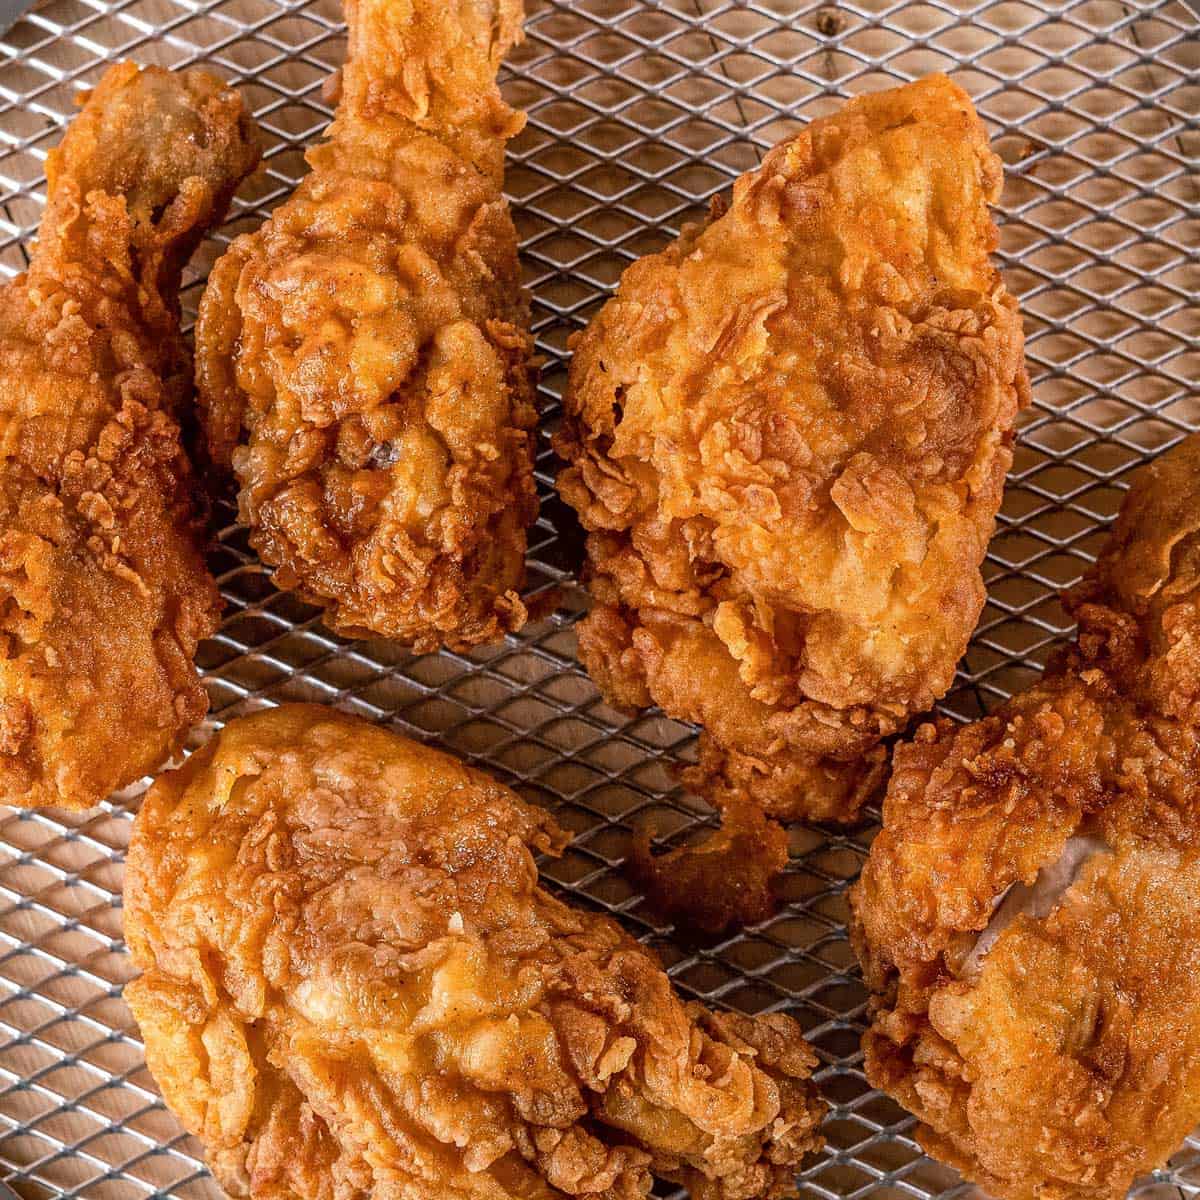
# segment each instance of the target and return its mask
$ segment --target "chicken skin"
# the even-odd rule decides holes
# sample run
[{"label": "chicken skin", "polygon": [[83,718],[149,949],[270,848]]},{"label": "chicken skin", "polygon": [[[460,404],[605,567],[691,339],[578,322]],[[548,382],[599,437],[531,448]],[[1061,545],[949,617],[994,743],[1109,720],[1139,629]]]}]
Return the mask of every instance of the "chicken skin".
[{"label": "chicken skin", "polygon": [[30,269],[0,290],[0,595],[0,803],[87,809],[161,764],[208,707],[193,661],[198,641],[216,630],[220,598],[201,554],[192,476],[176,417],[191,395],[191,360],[179,331],[178,291],[183,266],[203,235],[222,218],[233,192],[259,159],[256,134],[238,96],[205,72],[176,73],[126,63],[109,69],[47,161],[48,202]]},{"label": "chicken skin", "polygon": [[521,285],[515,231],[501,190],[504,146],[524,122],[501,98],[495,78],[504,52],[520,38],[521,0],[345,0],[350,45],[329,140],[308,152],[311,174],[260,230],[237,240],[212,273],[197,325],[197,376],[211,456],[238,479],[240,514],[277,584],[325,607],[328,626],[350,636],[376,634],[409,642],[419,651],[471,647],[521,627],[527,615],[517,592],[523,582],[527,526],[537,513],[531,454],[535,412],[528,301]]},{"label": "chicken skin", "polygon": [[568,464],[557,485],[587,531],[592,611],[579,627],[579,655],[608,701],[626,709],[652,705],[704,727],[693,785],[711,799],[749,798],[780,819],[850,820],[883,777],[885,738],[946,692],[984,602],[980,566],[1001,498],[1016,413],[1028,397],[1020,317],[988,256],[998,240],[988,207],[999,195],[1003,172],[965,93],[942,76],[857,99],[772,150],[759,168],[736,181],[731,208],[627,269],[615,295],[576,342],[556,448]]},{"label": "chicken skin", "polygon": [[134,828],[125,887],[125,932],[142,976],[125,993],[144,1035],[148,1064],[183,1125],[207,1142],[211,1169],[231,1197],[259,1200],[453,1200],[549,1200],[553,1197],[626,1200],[649,1196],[653,1174],[687,1185],[696,1200],[746,1200],[793,1195],[797,1165],[820,1141],[815,1129],[823,1110],[808,1076],[817,1061],[790,1017],[720,1014],[677,998],[657,960],[607,917],[568,908],[539,887],[532,850],[556,853],[568,839],[547,814],[522,802],[511,790],[448,756],[331,709],[298,704],[240,719],[149,792]]},{"label": "chicken skin", "polygon": [[921,1119],[919,1138],[927,1150],[1004,1200],[1120,1200],[1136,1174],[1161,1166],[1200,1121],[1200,656],[1200,435],[1194,435],[1139,474],[1098,564],[1065,600],[1080,629],[1075,643],[1057,655],[1040,683],[973,725],[928,724],[896,752],[883,822],[853,897],[853,936],[873,998],[864,1048],[868,1077]]}]

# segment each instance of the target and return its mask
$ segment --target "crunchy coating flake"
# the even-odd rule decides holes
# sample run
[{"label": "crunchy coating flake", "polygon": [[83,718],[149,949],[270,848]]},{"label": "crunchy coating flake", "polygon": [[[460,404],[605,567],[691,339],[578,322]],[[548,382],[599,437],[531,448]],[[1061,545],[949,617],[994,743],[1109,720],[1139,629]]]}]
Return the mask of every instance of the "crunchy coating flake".
[{"label": "crunchy coating flake", "polygon": [[312,171],[258,232],[239,238],[213,270],[197,324],[197,380],[212,457],[237,473],[240,513],[277,584],[325,607],[327,624],[343,634],[392,636],[425,651],[487,642],[521,626],[526,527],[536,515],[531,443],[536,420],[528,301],[521,285],[515,232],[502,191],[504,145],[524,124],[495,87],[501,57],[521,37],[521,0],[414,0],[346,0],[349,46],[337,112],[326,141],[306,155]]},{"label": "crunchy coating flake", "polygon": [[653,704],[704,727],[700,765],[689,780],[718,801],[749,793],[779,818],[850,819],[883,776],[881,742],[945,692],[984,602],[979,568],[1000,500],[1016,411],[1028,398],[1019,313],[988,256],[998,237],[987,207],[999,194],[1003,172],[965,92],[939,75],[905,87],[858,98],[777,147],[734,187],[732,207],[626,271],[617,293],[576,342],[557,450],[568,462],[558,486],[586,528],[594,610],[579,628],[580,655],[609,701],[631,707]]},{"label": "crunchy coating flake", "polygon": [[257,1200],[510,1200],[631,1200],[649,1195],[652,1173],[686,1184],[696,1200],[748,1200],[793,1195],[797,1165],[821,1141],[814,1130],[824,1110],[808,1077],[817,1061],[792,1020],[781,1014],[750,1018],[681,1002],[655,958],[606,917],[568,908],[539,887],[531,849],[556,852],[568,839],[552,820],[498,783],[448,756],[361,721],[317,706],[289,706],[238,720],[149,792],[135,825],[125,881],[126,935],[142,976],[125,991],[145,1038],[148,1063],[173,1110],[206,1143],[212,1170],[229,1195]]},{"label": "crunchy coating flake", "polygon": [[49,201],[29,270],[0,289],[0,700],[0,802],[87,809],[161,764],[208,707],[192,661],[198,641],[215,630],[220,607],[217,590],[203,563],[191,468],[181,446],[177,414],[191,396],[191,361],[179,331],[178,292],[182,267],[205,232],[221,219],[234,190],[259,159],[256,134],[237,94],[203,72],[174,73],[127,63],[110,68],[47,161]]},{"label": "crunchy coating flake", "polygon": [[924,1147],[1003,1200],[1119,1200],[1136,1174],[1159,1167],[1200,1120],[1200,617],[1200,436],[1194,436],[1138,474],[1106,550],[1084,581],[1064,599],[1080,625],[1077,640],[1057,656],[1040,683],[972,726],[923,725],[910,745],[898,746],[880,832],[853,897],[854,940],[874,999],[864,1044],[868,1077],[919,1116]]}]

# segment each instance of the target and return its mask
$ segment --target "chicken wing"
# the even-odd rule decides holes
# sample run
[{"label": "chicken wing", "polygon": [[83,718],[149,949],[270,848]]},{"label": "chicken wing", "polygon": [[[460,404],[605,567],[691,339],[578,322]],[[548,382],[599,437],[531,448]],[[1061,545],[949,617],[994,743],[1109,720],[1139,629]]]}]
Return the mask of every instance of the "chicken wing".
[{"label": "chicken wing", "polygon": [[161,764],[208,707],[192,661],[198,642],[214,630],[221,604],[199,548],[192,473],[181,445],[176,415],[191,393],[191,360],[180,334],[177,293],[183,266],[204,233],[222,218],[233,191],[258,160],[257,136],[237,95],[199,70],[176,74],[124,64],[110,68],[47,161],[48,203],[30,268],[0,291],[0,657],[0,802],[18,805],[87,808]]},{"label": "chicken wing", "polygon": [[125,888],[125,932],[142,976],[125,993],[144,1035],[149,1066],[184,1126],[207,1141],[210,1166],[229,1196],[268,1200],[320,1200],[332,1196],[382,1200],[550,1200],[555,1197],[620,1200],[649,1196],[652,1173],[688,1186],[695,1200],[745,1200],[793,1195],[797,1165],[820,1142],[815,1130],[823,1109],[808,1078],[816,1060],[793,1021],[781,1014],[749,1018],[680,1001],[656,959],[605,916],[567,908],[539,886],[532,850],[558,852],[567,838],[549,817],[479,771],[378,727],[317,706],[289,706],[238,720],[149,792],[133,831]]},{"label": "chicken wing", "polygon": [[928,724],[896,752],[883,824],[853,896],[854,938],[874,1000],[864,1045],[868,1077],[918,1116],[925,1148],[1004,1200],[1120,1200],[1135,1174],[1159,1167],[1200,1120],[1200,674],[1200,435],[1194,435],[1143,471],[1134,483],[1108,546],[1084,582],[1064,599],[1080,626],[1076,642],[1058,655],[1040,683],[973,725]]},{"label": "chicken wing", "polygon": [[213,271],[197,325],[197,378],[212,457],[239,479],[241,516],[277,583],[324,607],[331,628],[350,635],[379,634],[412,643],[418,651],[470,647],[520,627],[527,614],[520,600],[528,526],[536,512],[531,450],[535,413],[528,303],[520,281],[515,231],[501,190],[504,147],[524,122],[500,97],[495,77],[504,52],[520,38],[521,0],[345,0],[350,45],[329,140],[308,153],[311,174],[258,232],[238,239]]},{"label": "chicken wing", "polygon": [[626,271],[616,294],[576,342],[556,448],[568,462],[558,486],[587,529],[593,611],[579,626],[579,654],[606,698],[620,707],[660,706],[671,716],[703,725],[700,765],[689,781],[718,803],[748,796],[778,818],[850,819],[881,780],[885,755],[879,743],[946,692],[984,602],[980,566],[1001,498],[1016,411],[1029,398],[1019,314],[988,257],[998,238],[987,207],[1001,191],[1002,171],[966,94],[942,76],[857,99],[772,150],[757,170],[736,181],[731,208]]}]

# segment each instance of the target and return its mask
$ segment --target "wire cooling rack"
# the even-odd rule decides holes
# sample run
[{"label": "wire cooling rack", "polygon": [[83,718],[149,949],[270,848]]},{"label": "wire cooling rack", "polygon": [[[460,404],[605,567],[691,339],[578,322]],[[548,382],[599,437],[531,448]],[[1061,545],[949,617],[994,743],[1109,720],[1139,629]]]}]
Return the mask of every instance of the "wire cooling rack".
[{"label": "wire cooling rack", "polygon": [[[986,569],[991,597],[945,712],[969,719],[1032,678],[1067,622],[1055,598],[1093,556],[1133,467],[1200,424],[1200,335],[1199,19],[1181,0],[853,0],[534,0],[524,45],[511,55],[504,88],[530,121],[510,149],[508,180],[543,354],[546,433],[555,423],[568,335],[595,312],[629,260],[660,247],[775,142],[851,95],[946,69],[974,96],[1007,165],[1001,252],[1009,286],[1023,300],[1035,393]],[[538,463],[543,507],[530,547],[530,591],[564,588],[554,617],[477,654],[414,657],[383,641],[346,641],[327,632],[313,610],[272,588],[227,507],[211,562],[229,608],[220,634],[202,649],[213,714],[194,742],[236,713],[290,699],[322,700],[441,744],[552,808],[577,839],[544,877],[581,902],[606,909],[659,950],[682,992],[749,1012],[784,1007],[800,1019],[821,1057],[829,1146],[801,1178],[813,1196],[921,1200],[964,1189],[954,1173],[920,1156],[905,1113],[865,1084],[858,1047],[866,998],[845,935],[845,894],[876,828],[872,821],[847,831],[794,828],[786,907],[763,925],[717,943],[685,943],[655,921],[619,870],[631,824],[651,819],[669,844],[696,833],[707,816],[675,786],[670,765],[690,752],[691,729],[648,712],[629,720],[605,707],[574,661],[572,624],[583,603],[572,583],[582,544],[571,514],[552,495],[553,458],[543,435]],[[202,1152],[160,1104],[120,990],[132,971],[120,937],[122,859],[140,787],[85,816],[0,809],[0,1171],[20,1196],[195,1200],[219,1194],[202,1167]],[[265,172],[248,186],[225,228],[203,248],[183,298],[194,312],[204,272],[234,233],[253,227],[303,173],[302,151],[329,119],[320,85],[341,60],[344,46],[337,0],[49,0],[11,30],[0,45],[0,272],[18,272],[44,202],[43,158],[72,111],[73,96],[115,58],[210,67],[242,87],[269,140]],[[1200,1138],[1139,1189],[1192,1197],[1200,1190]]]}]

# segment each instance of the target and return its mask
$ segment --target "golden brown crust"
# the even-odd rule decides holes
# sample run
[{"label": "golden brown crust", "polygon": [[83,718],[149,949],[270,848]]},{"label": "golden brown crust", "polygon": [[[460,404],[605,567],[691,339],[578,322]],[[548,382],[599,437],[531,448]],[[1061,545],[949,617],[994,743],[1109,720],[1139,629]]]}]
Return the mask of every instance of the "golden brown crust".
[{"label": "golden brown crust", "polygon": [[537,513],[531,447],[536,419],[528,301],[521,285],[515,231],[501,190],[504,145],[524,122],[500,97],[495,78],[504,51],[520,37],[520,0],[397,5],[386,0],[349,0],[350,45],[337,113],[326,142],[309,151],[310,175],[257,232],[239,239],[214,269],[197,324],[197,378],[211,455],[237,474],[241,515],[277,583],[326,608],[330,626],[349,635],[376,633],[409,642],[422,651],[494,641],[527,618],[518,594],[523,578],[527,526]]},{"label": "golden brown crust", "polygon": [[191,469],[180,443],[177,413],[190,397],[190,359],[179,332],[177,297],[180,269],[205,231],[221,219],[232,193],[259,158],[254,129],[237,95],[203,72],[172,73],[123,63],[108,71],[47,161],[50,198],[29,272],[4,286],[0,304],[0,430],[0,799],[9,804],[87,808],[161,764],[208,707],[192,662],[197,642],[215,630],[220,600],[202,559]]},{"label": "golden brown crust", "polygon": [[[897,747],[881,830],[853,895],[853,935],[872,993],[872,1022],[864,1042],[868,1076],[920,1117],[925,1147],[1004,1200],[1118,1200],[1135,1174],[1161,1165],[1200,1118],[1200,1006],[1194,981],[1200,964],[1200,743],[1196,691],[1200,668],[1196,631],[1200,601],[1200,437],[1192,437],[1138,476],[1107,547],[1089,576],[1066,600],[1081,624],[1077,642],[1059,655],[1042,681],[983,720],[965,727],[923,725],[910,745]],[[975,945],[1011,885],[1031,886],[1081,838],[1094,847],[1072,883],[1045,915],[1022,915],[1001,930],[980,960]]]},{"label": "golden brown crust", "polygon": [[540,888],[531,850],[557,851],[567,840],[551,819],[484,774],[373,725],[315,706],[289,706],[232,722],[208,747],[154,785],[137,817],[126,874],[126,936],[143,976],[125,990],[146,1042],[147,1060],[168,1101],[188,1129],[206,1140],[213,1172],[231,1197],[310,1200],[333,1196],[446,1200],[455,1197],[630,1200],[650,1194],[651,1172],[685,1184],[698,1200],[747,1200],[792,1195],[797,1165],[820,1142],[814,1130],[823,1110],[808,1076],[817,1061],[789,1017],[718,1014],[678,1000],[656,959],[606,917],[569,909]]},{"label": "golden brown crust", "polygon": [[979,568],[1001,496],[1016,411],[1028,398],[1020,317],[989,258],[997,237],[987,206],[998,196],[1002,170],[965,93],[941,76],[856,100],[772,150],[759,169],[736,182],[731,210],[628,269],[616,294],[576,342],[557,449],[568,462],[558,486],[587,529],[594,611],[580,626],[580,655],[607,697],[621,705],[658,704],[675,717],[700,722],[720,752],[706,757],[722,775],[782,817],[852,818],[865,793],[860,758],[946,691],[984,601]]}]

